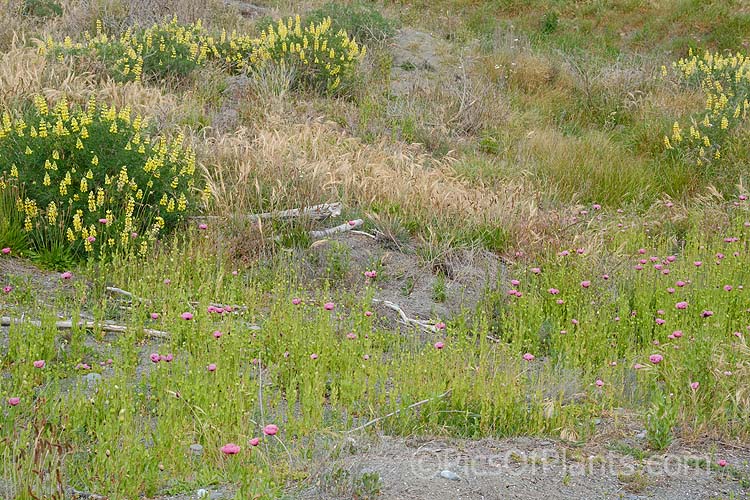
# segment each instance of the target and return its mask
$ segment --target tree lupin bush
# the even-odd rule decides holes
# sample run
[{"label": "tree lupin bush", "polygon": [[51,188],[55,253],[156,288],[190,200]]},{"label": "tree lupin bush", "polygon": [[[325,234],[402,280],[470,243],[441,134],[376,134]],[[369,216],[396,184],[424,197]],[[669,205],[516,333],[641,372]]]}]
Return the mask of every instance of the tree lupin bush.
[{"label": "tree lupin bush", "polygon": [[144,29],[129,29],[117,38],[104,33],[101,22],[97,22],[96,36],[85,33],[84,41],[75,43],[68,37],[61,43],[49,39],[40,49],[42,53],[52,54],[57,58],[88,56],[101,60],[117,81],[138,81],[188,75],[195,69],[211,62],[224,64],[230,72],[240,72],[257,68],[267,64],[294,65],[300,69],[300,83],[331,92],[337,90],[352,73],[367,51],[344,31],[333,32],[330,17],[303,27],[299,16],[270,25],[257,37],[223,31],[217,38],[208,32],[199,21],[187,25],[179,24],[176,19]]},{"label": "tree lupin bush", "polygon": [[673,64],[688,83],[699,85],[706,97],[705,109],[701,116],[696,117],[687,130],[683,129],[678,122],[674,123],[671,135],[663,137],[666,150],[681,150],[686,153],[701,167],[721,158],[721,148],[725,137],[747,120],[750,109],[750,57],[739,53],[727,56],[706,51],[702,56],[696,56],[691,49],[688,58],[681,59]]},{"label": "tree lupin bush", "polygon": [[[194,152],[184,146],[181,134],[172,141],[163,138],[151,138],[147,119],[141,116],[132,117],[129,106],[118,110],[113,106],[97,105],[93,97],[85,108],[72,108],[64,98],[51,108],[43,97],[36,96],[31,114],[13,119],[8,112],[3,113],[0,129],[0,187],[16,194],[16,208],[23,220],[23,229],[36,244],[69,246],[73,256],[106,255],[116,251],[136,251],[142,256],[160,235],[173,229],[184,215],[197,204]],[[39,252],[45,248],[31,248]]]}]

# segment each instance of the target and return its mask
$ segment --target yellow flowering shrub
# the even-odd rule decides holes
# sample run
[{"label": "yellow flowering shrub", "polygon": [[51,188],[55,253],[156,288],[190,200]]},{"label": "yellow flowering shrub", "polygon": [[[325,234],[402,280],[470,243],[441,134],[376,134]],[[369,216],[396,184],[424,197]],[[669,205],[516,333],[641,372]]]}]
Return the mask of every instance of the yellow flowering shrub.
[{"label": "yellow flowering shrub", "polygon": [[144,29],[129,29],[117,37],[105,33],[99,21],[95,36],[85,33],[83,41],[75,42],[68,37],[61,42],[49,38],[40,48],[41,52],[59,58],[89,56],[101,60],[118,81],[137,81],[187,75],[197,68],[212,61],[225,65],[229,71],[238,72],[271,63],[296,65],[300,70],[301,82],[331,91],[338,89],[365,55],[365,50],[344,31],[333,32],[330,17],[304,27],[298,16],[271,25],[257,37],[235,32],[215,35],[207,31],[199,21],[185,25],[178,23],[176,19]]},{"label": "yellow flowering shrub", "polygon": [[739,53],[732,55],[723,55],[706,51],[702,56],[696,56],[691,49],[687,58],[682,59],[672,64],[686,81],[695,85],[699,85],[706,98],[705,109],[699,116],[693,117],[690,125],[681,126],[679,122],[675,122],[669,135],[664,136],[665,149],[681,151],[693,158],[697,165],[705,165],[721,158],[721,148],[726,136],[747,120],[750,109],[750,57]]},{"label": "yellow flowering shrub", "polygon": [[73,108],[64,98],[52,107],[42,96],[36,96],[32,112],[14,118],[6,110],[0,119],[0,188],[17,194],[16,207],[31,242],[49,242],[47,235],[62,235],[74,255],[107,254],[116,249],[131,249],[143,254],[161,234],[174,228],[179,221],[195,204],[195,154],[184,146],[182,135],[171,141],[164,138],[152,138],[147,118],[132,115],[128,107],[117,109],[113,106],[99,105],[92,99],[85,108]]},{"label": "yellow flowering shrub", "polygon": [[331,91],[338,89],[344,81],[351,77],[357,64],[363,59],[366,53],[366,48],[361,46],[344,31],[333,32],[331,18],[325,18],[318,23],[303,26],[298,15],[294,19],[290,17],[285,21],[280,19],[276,24],[269,25],[258,38],[240,38],[225,44],[228,48],[221,51],[226,55],[226,62],[241,68],[246,64],[252,67],[270,63],[295,65],[299,69],[303,83]]}]

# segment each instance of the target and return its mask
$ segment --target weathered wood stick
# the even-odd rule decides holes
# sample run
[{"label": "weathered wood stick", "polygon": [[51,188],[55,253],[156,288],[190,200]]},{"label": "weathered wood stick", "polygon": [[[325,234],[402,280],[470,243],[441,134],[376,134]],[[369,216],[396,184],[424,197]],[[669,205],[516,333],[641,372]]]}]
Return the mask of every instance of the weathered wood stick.
[{"label": "weathered wood stick", "polygon": [[315,239],[323,238],[339,233],[350,231],[354,229],[363,225],[364,221],[361,219],[357,219],[355,220],[351,220],[343,224],[323,230],[310,231],[310,236]]},{"label": "weathered wood stick", "polygon": [[373,302],[381,303],[385,306],[397,312],[399,315],[403,324],[416,326],[426,331],[434,333],[438,331],[436,327],[430,324],[429,322],[408,317],[404,310],[396,304],[390,301],[377,299],[374,299]]},{"label": "weathered wood stick", "polygon": [[[109,322],[99,323],[92,321],[79,321],[76,326],[91,330],[98,328],[106,332],[124,333],[128,331],[128,326],[114,324]],[[43,323],[39,320],[5,317],[0,317],[0,326],[8,326],[20,324],[27,324],[38,327],[42,327]],[[143,333],[152,338],[164,339],[169,338],[170,333],[158,330],[143,328]],[[60,320],[55,322],[55,328],[62,330],[73,329],[73,320]]]}]

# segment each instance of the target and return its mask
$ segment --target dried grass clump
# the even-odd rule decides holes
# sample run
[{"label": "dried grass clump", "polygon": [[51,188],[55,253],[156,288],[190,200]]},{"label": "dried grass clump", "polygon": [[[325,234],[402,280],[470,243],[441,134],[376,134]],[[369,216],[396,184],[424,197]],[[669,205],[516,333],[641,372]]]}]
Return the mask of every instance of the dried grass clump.
[{"label": "dried grass clump", "polygon": [[209,139],[204,169],[207,182],[214,195],[215,211],[226,214],[276,210],[331,201],[342,201],[348,206],[356,206],[365,209],[374,205],[395,209],[406,218],[422,220],[426,225],[438,220],[447,227],[466,228],[473,226],[494,225],[506,228],[513,233],[516,241],[539,242],[559,227],[562,217],[556,214],[540,214],[537,199],[522,179],[491,189],[481,184],[473,184],[460,177],[451,167],[451,160],[435,161],[416,147],[384,142],[367,144],[342,132],[333,124],[315,122],[256,131],[242,129],[232,134]]}]

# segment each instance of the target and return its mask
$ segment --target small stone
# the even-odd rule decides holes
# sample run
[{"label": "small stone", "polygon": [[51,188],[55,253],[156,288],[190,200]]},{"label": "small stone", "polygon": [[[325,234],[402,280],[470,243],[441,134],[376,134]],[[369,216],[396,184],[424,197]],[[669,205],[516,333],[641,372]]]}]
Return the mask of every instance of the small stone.
[{"label": "small stone", "polygon": [[83,378],[89,386],[93,386],[97,384],[97,383],[101,381],[102,377],[99,373],[93,372],[87,374],[83,376]]},{"label": "small stone", "polygon": [[644,429],[636,434],[636,438],[641,440],[646,438],[647,434],[647,431]]},{"label": "small stone", "polygon": [[190,445],[190,450],[193,455],[201,455],[203,452],[203,446],[199,444],[195,443],[195,444]]},{"label": "small stone", "polygon": [[450,480],[455,481],[459,481],[460,477],[455,473],[449,470],[444,470],[440,472],[440,477]]},{"label": "small stone", "polygon": [[[196,491],[196,496],[198,499],[209,498],[210,498],[210,494],[208,490],[204,489],[200,489]],[[195,446],[201,446],[199,445],[192,445]],[[202,451],[202,446],[201,449]]]}]

